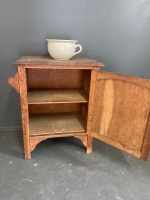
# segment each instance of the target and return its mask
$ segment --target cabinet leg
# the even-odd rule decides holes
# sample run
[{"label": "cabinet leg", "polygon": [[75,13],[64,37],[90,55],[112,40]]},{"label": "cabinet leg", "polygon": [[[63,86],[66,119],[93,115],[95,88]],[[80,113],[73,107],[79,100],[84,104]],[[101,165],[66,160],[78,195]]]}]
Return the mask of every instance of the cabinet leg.
[{"label": "cabinet leg", "polygon": [[[24,156],[26,160],[32,159],[31,158],[31,151],[29,143],[29,140],[27,143],[25,139],[24,144]],[[26,142],[26,143],[25,144],[25,142]]]},{"label": "cabinet leg", "polygon": [[24,155],[25,159],[29,160],[30,158],[31,160],[31,150],[29,141],[25,138],[24,139]]},{"label": "cabinet leg", "polygon": [[92,151],[93,137],[89,136],[87,138],[87,144],[86,153],[91,153]]},{"label": "cabinet leg", "polygon": [[30,160],[31,158],[31,153],[26,153],[25,151],[24,155],[26,160]]}]

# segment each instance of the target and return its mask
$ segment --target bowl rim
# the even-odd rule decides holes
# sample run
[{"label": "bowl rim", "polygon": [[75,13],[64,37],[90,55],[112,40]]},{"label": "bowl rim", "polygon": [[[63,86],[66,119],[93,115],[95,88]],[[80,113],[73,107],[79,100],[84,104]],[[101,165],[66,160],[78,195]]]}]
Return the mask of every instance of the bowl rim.
[{"label": "bowl rim", "polygon": [[71,40],[57,39],[46,39],[46,41],[50,42],[48,41],[53,42],[79,42],[76,40]]}]

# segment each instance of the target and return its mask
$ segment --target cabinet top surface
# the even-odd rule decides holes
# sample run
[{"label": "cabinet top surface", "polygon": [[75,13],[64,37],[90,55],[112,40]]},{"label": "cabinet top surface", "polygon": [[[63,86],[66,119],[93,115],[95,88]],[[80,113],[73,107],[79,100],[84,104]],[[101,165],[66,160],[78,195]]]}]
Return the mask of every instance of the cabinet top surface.
[{"label": "cabinet top surface", "polygon": [[68,60],[65,61],[57,60],[52,59],[50,56],[24,56],[14,62],[14,64],[23,65],[28,65],[33,66],[37,65],[42,67],[43,66],[58,66],[81,67],[85,67],[89,68],[94,67],[99,67],[97,68],[104,66],[104,64],[100,62],[91,59],[85,58],[75,58]]}]

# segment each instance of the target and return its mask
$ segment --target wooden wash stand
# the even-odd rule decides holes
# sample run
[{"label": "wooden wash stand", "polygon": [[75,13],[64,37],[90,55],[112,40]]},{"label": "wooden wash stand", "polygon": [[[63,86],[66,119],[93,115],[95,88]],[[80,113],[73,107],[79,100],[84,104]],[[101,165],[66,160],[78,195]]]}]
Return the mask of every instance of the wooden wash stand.
[{"label": "wooden wash stand", "polygon": [[150,148],[150,80],[105,72],[101,72],[100,69],[104,64],[90,59],[80,58],[76,58],[66,61],[62,61],[54,60],[49,57],[31,56],[22,57],[13,64],[18,64],[18,71],[15,77],[9,78],[8,83],[15,88],[20,95],[23,133],[24,149],[25,159],[31,159],[31,153],[40,142],[49,138],[68,137],[72,136],[80,139],[86,148],[86,152],[89,153],[92,151],[92,143],[93,137],[114,146],[139,158],[147,160]]}]

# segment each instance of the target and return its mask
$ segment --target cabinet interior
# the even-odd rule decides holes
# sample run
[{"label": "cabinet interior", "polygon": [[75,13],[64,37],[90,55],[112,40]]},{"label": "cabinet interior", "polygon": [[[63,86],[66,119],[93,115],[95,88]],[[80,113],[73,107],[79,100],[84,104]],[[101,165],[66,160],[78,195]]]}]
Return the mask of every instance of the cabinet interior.
[{"label": "cabinet interior", "polygon": [[91,70],[62,69],[30,69],[26,68],[27,86],[27,97],[29,112],[29,129],[30,135],[53,134],[77,132],[77,133],[86,132],[88,108],[89,95],[91,75]]}]

